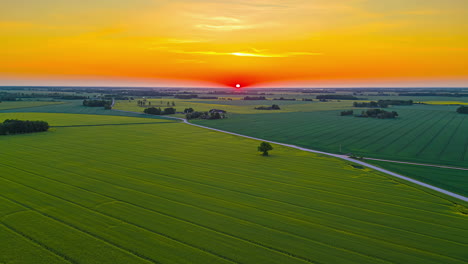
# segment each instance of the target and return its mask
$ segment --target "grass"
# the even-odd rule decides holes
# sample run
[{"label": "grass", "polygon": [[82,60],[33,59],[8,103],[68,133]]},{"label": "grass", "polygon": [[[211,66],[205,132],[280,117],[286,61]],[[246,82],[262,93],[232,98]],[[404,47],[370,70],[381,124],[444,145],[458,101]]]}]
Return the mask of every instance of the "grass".
[{"label": "grass", "polygon": [[0,110],[14,109],[23,108],[37,107],[40,106],[55,105],[62,104],[62,102],[39,101],[2,101],[4,102],[0,102]]},{"label": "grass", "polygon": [[114,118],[115,125],[121,122],[129,125],[78,127],[58,127],[50,132],[0,137],[1,152],[0,177],[0,238],[0,262],[49,263],[463,263],[467,261],[466,247],[468,243],[468,217],[462,213],[466,208],[371,170],[353,167],[347,162],[275,145],[270,157],[264,157],[255,150],[259,142],[189,126],[181,123],[137,124],[141,120],[134,118],[70,115],[68,121],[61,115],[29,116],[25,112],[23,118],[50,120],[55,124],[78,124],[84,121],[100,125]]}]

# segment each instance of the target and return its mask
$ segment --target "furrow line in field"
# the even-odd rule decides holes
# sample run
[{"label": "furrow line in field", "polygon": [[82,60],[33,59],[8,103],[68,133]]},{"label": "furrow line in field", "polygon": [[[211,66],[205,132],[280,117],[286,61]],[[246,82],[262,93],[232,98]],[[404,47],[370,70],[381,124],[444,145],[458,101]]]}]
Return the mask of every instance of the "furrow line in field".
[{"label": "furrow line in field", "polygon": [[[43,191],[39,189],[13,180],[0,177],[5,180],[21,185],[34,190],[43,194],[47,195],[74,205],[97,214],[117,220],[127,224],[154,234],[156,234],[197,250],[199,250],[233,263],[240,263],[236,261],[229,258],[199,247],[182,241],[162,233],[152,230],[150,230],[138,224],[132,223],[120,218],[110,215],[98,210],[80,204],[48,192]],[[96,194],[105,197],[109,198],[126,203],[113,197],[109,196],[72,185],[57,181],[63,184],[84,190],[88,192]],[[35,173],[27,172],[27,173],[53,180],[47,177]],[[134,253],[140,255],[147,260],[151,260],[151,258],[144,256],[139,253]],[[64,223],[62,220],[58,220],[53,217],[51,218],[55,220]],[[125,247],[118,245],[119,248],[123,249]],[[125,248],[125,251],[133,252],[130,250]],[[83,231],[88,234],[91,232]],[[9,198],[3,197],[9,200]]]},{"label": "furrow line in field", "polygon": [[321,154],[338,158],[359,164],[364,166],[384,173],[387,175],[411,182],[415,184],[435,191],[464,201],[468,201],[468,197],[463,196],[425,183],[384,169],[378,167],[361,161],[356,160],[346,156],[330,153],[315,150],[304,148],[289,144],[280,143],[268,140],[252,137],[247,136],[236,133],[231,132],[212,128],[199,125],[193,124],[184,119],[182,119],[184,123],[202,128],[242,137],[267,142],[274,144],[281,145],[297,149],[304,151]]},{"label": "furrow line in field", "polygon": [[[338,192],[332,192],[324,190],[314,187],[306,187],[286,182],[279,180],[272,180],[271,178],[256,176],[252,176],[258,179],[265,182],[272,182],[292,186],[294,187],[307,188],[312,190],[328,192],[335,194],[336,193],[356,198],[367,199],[360,196],[355,196]],[[211,170],[212,168],[199,165],[193,165],[194,166],[210,171],[210,173],[216,173],[229,174],[238,177],[242,177],[242,174],[227,171],[223,171]],[[325,183],[304,179],[304,182],[314,184],[319,184],[325,187],[333,185],[330,183]],[[429,203],[424,200],[419,200],[411,198],[405,198],[406,200],[411,201],[416,201],[418,202]],[[124,166],[119,163],[114,163],[102,161],[104,163],[114,166]],[[175,162],[170,160],[167,162],[172,162],[181,165],[192,165],[191,163]],[[234,180],[229,180],[229,182],[236,183],[245,184]],[[344,190],[352,190],[352,187],[343,187]],[[369,191],[365,191],[371,194],[375,194],[378,192]],[[124,167],[134,170],[137,168],[130,167]],[[401,206],[407,208],[414,209],[414,207]],[[352,181],[342,180],[352,183],[356,181]],[[24,153],[24,155],[28,155],[28,153]],[[86,155],[81,157],[86,158]],[[276,175],[280,178],[282,176]],[[394,196],[400,198],[400,196]],[[59,153],[65,153],[61,152],[56,152]],[[165,158],[160,158],[163,160]],[[73,154],[76,155],[76,152]],[[22,160],[25,161],[25,159]]]},{"label": "furrow line in field", "polygon": [[[337,140],[328,143],[325,145],[330,145],[335,144],[343,140],[343,137],[348,138],[350,134],[352,135],[357,134],[360,132],[362,132],[363,128],[360,124],[357,128],[351,129],[343,129],[342,132],[333,138]],[[391,120],[387,120],[385,121],[389,121],[384,123],[388,126],[383,125],[384,129],[379,130],[379,131],[384,130],[388,127],[394,126],[396,125],[392,122],[398,122],[402,125],[399,126],[402,126],[411,120],[398,118],[399,119]],[[366,129],[366,131],[370,131],[370,134],[376,134],[378,133],[374,130],[375,128],[374,126],[373,129]],[[366,118],[360,118],[358,119],[362,119],[364,123]],[[378,121],[384,121],[386,120],[375,120]],[[414,113],[409,114],[414,116]]]},{"label": "furrow line in field", "polygon": [[7,224],[2,221],[0,221],[0,222],[5,228],[18,235],[24,239],[40,247],[63,260],[66,262],[74,264],[78,264],[80,262],[73,260],[73,259],[58,251],[52,248],[51,248],[44,244],[39,241],[38,241],[17,229]]},{"label": "furrow line in field", "polygon": [[[413,233],[440,240],[442,240],[453,243],[458,243],[453,241],[452,241],[441,238],[435,237],[420,233],[406,230],[397,228],[394,228],[380,224],[357,219],[349,217],[344,217],[346,218],[369,224],[372,224],[382,226],[389,228],[407,232],[412,233]],[[292,205],[298,207],[300,207],[314,211],[327,214],[334,215],[336,216],[336,214],[330,213],[316,209],[314,209],[302,206],[301,205],[291,204]],[[259,197],[268,200],[273,200],[262,196],[258,196]],[[160,196],[147,193],[146,194],[157,197],[160,197]],[[145,192],[140,191],[132,189],[133,190],[138,192],[145,193]],[[173,201],[173,200],[162,197],[164,199]],[[347,231],[341,230],[341,232],[349,232]],[[256,196],[251,194],[245,193],[252,196]],[[193,206],[191,207],[195,207],[199,208],[199,206]],[[145,208],[144,209],[152,210],[153,209]],[[288,203],[286,202],[278,202],[281,203]],[[183,204],[185,204],[182,202],[177,202]],[[139,205],[135,205],[135,206],[140,207]],[[392,242],[388,242],[388,243],[393,244]],[[83,190],[90,191],[86,189],[85,189]],[[371,240],[372,238],[367,237]],[[72,186],[76,187],[77,186],[71,185]],[[116,198],[111,197],[111,198],[116,199]],[[80,188],[82,187],[78,187],[76,188]],[[357,234],[358,236],[361,234]],[[366,237],[368,236],[364,236],[362,237]],[[112,183],[108,183],[111,184],[112,186]],[[330,228],[334,229],[333,227]],[[56,181],[58,180],[53,180]],[[100,181],[102,180],[97,180]],[[206,210],[209,211],[211,210]]]},{"label": "furrow line in field", "polygon": [[[429,126],[422,128],[423,127],[419,127],[419,130],[413,130],[418,134],[415,135],[415,139],[419,138],[426,133],[432,128],[436,125],[442,120],[446,119],[446,118],[449,114],[450,113],[445,113],[447,114],[441,116],[436,122],[430,123],[429,122]],[[409,146],[415,142],[412,140],[410,140],[404,145],[400,149],[393,153],[393,155],[396,155],[407,148]],[[420,129],[421,133],[417,133]]]},{"label": "furrow line in field", "polygon": [[[54,181],[89,192],[97,194],[124,203],[162,215],[206,229],[216,233],[218,233],[243,241],[247,242],[284,255],[295,258],[299,260],[311,263],[319,263],[310,259],[298,255],[257,242],[253,240],[244,238],[219,230],[214,229],[208,226],[203,225],[168,214],[130,202],[104,194],[95,192],[82,187],[80,187],[50,178],[36,173],[25,171],[25,172]],[[87,209],[103,215],[107,215],[99,211],[94,210],[52,194],[39,190],[33,187],[1,177],[0,178],[22,185],[40,192]],[[94,237],[99,238],[86,230],[82,230],[58,219],[54,217],[34,209],[30,209],[32,210],[57,221],[81,231]],[[124,222],[125,222],[136,227],[140,227],[113,216],[107,216]],[[187,243],[176,240],[164,235],[166,237],[181,243],[185,244]],[[170,200],[166,198],[154,195],[148,194],[147,195],[155,196],[163,199]],[[142,227],[141,228],[153,233],[157,233]],[[120,246],[115,246],[117,247],[130,252],[128,249],[121,248]],[[29,209],[30,208],[18,202],[17,203]],[[0,194],[3,197],[14,202],[14,201]],[[154,260],[148,258],[147,260],[149,260],[155,263]],[[311,242],[320,243],[316,241],[311,240]],[[143,192],[131,189],[136,192]],[[184,204],[176,201],[172,201],[177,203]],[[330,246],[337,249],[342,249],[336,247]],[[106,241],[108,240],[102,239],[100,240],[108,242]],[[231,260],[231,262],[238,263],[232,260]],[[22,170],[14,167],[13,168],[20,170]],[[113,244],[111,241],[109,244]],[[230,216],[224,215],[226,217]],[[250,223],[257,224],[252,222]],[[358,253],[353,251],[351,252]],[[146,259],[147,257],[143,256]]]},{"label": "furrow line in field", "polygon": [[[55,221],[63,224],[82,233],[89,235],[89,236],[108,244],[128,253],[143,260],[148,261],[152,263],[159,264],[156,261],[131,250],[127,249],[108,240],[90,232],[74,225],[66,222],[58,218],[46,213],[39,210],[35,208],[22,203],[18,201],[0,194],[0,196],[7,200],[17,204],[21,206],[37,213],[51,219]],[[3,179],[14,183],[14,181],[1,177]],[[27,185],[22,184],[16,182],[15,183],[26,186]],[[29,188],[34,189],[28,186]]]},{"label": "furrow line in field", "polygon": [[[377,241],[382,240],[379,238],[373,238],[360,234],[356,234],[352,232],[346,231],[341,229],[337,229],[333,227],[329,226],[328,227],[328,228],[333,229],[338,232],[347,233],[356,236]],[[140,206],[140,205],[135,204],[124,201],[121,201],[124,203],[128,203],[137,207],[141,207],[141,208],[161,214],[161,213],[152,209]],[[158,197],[175,202],[182,204],[186,204],[185,203],[176,201],[155,195],[145,193],[152,196]],[[423,234],[419,234],[428,237],[430,237],[435,239],[444,240],[449,242],[456,243],[456,242],[429,236]],[[88,191],[94,193],[96,193],[87,189],[68,184],[62,183],[68,185]],[[399,247],[400,245],[387,241],[386,242],[386,243]],[[201,208],[198,206],[191,206],[194,207],[199,208],[208,211],[214,211],[207,209]],[[415,250],[428,253],[427,251],[418,249],[415,249]],[[358,252],[350,250],[350,252],[352,252],[356,254],[361,254]],[[436,255],[443,257],[447,257],[447,256],[433,253]],[[250,223],[256,224],[262,226],[264,225],[252,222]],[[144,193],[146,192],[135,190],[133,190],[139,192]],[[119,199],[109,196],[109,198],[115,199]],[[302,221],[302,220],[296,218],[292,218],[297,220]],[[333,246],[331,246],[337,249],[341,249],[340,248]],[[225,216],[227,216],[226,215],[222,213],[218,213]],[[418,234],[420,233],[415,232],[411,232],[413,233]],[[381,226],[381,225],[374,223],[373,224]],[[310,241],[312,242],[316,242],[317,243],[316,241],[312,240]],[[55,181],[63,183],[61,182],[61,181],[53,180]],[[271,229],[270,227],[263,226],[265,227]],[[372,257],[373,256],[369,256],[365,255],[368,257]],[[310,239],[306,238],[304,238],[308,240]],[[320,244],[323,242],[318,242]],[[237,218],[235,217],[230,217],[233,218]],[[278,230],[276,229],[272,229],[273,230]],[[346,250],[348,249],[344,249],[342,250]],[[246,220],[249,222],[251,221]],[[362,219],[361,222],[363,222]]]},{"label": "furrow line in field", "polygon": [[[134,170],[139,170],[141,169],[130,167],[126,167],[121,164],[117,164],[108,162],[103,162],[113,166],[120,167],[118,166]],[[346,194],[342,194],[355,198],[362,199],[366,199],[359,196],[355,196]],[[412,210],[415,208],[401,205],[398,205],[398,206],[407,208]],[[273,182],[276,182],[280,184],[286,184],[290,185],[290,184],[279,181],[273,181]],[[152,171],[145,171],[147,172],[158,175],[161,175]],[[229,182],[244,184],[239,182],[230,180]],[[272,182],[271,179],[263,179],[261,180]],[[312,188],[312,189],[321,191],[319,190],[321,189],[314,188]],[[295,187],[299,187],[303,188],[301,186],[294,185]],[[202,176],[206,178],[208,176]],[[205,168],[201,166],[199,166],[202,168]],[[232,175],[236,175],[238,174],[234,174]],[[384,203],[386,202],[382,202],[380,203]],[[27,155],[27,153],[24,154]],[[418,201],[420,200],[415,200]],[[419,210],[421,209],[416,209]]]},{"label": "furrow line in field", "polygon": [[[397,136],[397,137],[386,144],[377,149],[376,152],[380,152],[389,147],[390,146],[394,145],[400,140],[411,135],[415,134],[421,130],[424,132],[429,128],[436,124],[436,122],[432,123],[427,122],[425,119],[422,119],[420,123],[412,129],[408,131],[407,131],[402,135]],[[445,115],[443,115],[436,121],[439,121],[445,118]],[[408,143],[404,145],[407,146],[412,143],[414,142],[412,141],[408,141]],[[386,155],[394,155],[399,152],[397,149],[396,153],[388,154]],[[400,148],[400,151],[404,149],[405,148]]]},{"label": "furrow line in field", "polygon": [[[381,201],[377,201],[374,199],[367,199],[360,196],[357,196],[346,194],[339,192],[333,192],[320,189],[312,187],[306,187],[280,181],[271,180],[271,178],[265,178],[256,176],[252,176],[260,180],[286,185],[290,185],[296,187],[303,188],[307,188],[312,190],[347,196],[354,198],[361,199],[365,199],[375,203],[383,203],[388,205],[397,206],[413,210],[417,210],[426,211],[418,208],[405,206],[406,205],[397,205],[394,203],[390,203]],[[106,163],[115,167],[121,167],[130,169],[135,170],[140,170],[142,169],[124,166],[120,163],[116,163],[101,161],[101,163]],[[176,162],[181,165],[187,165],[194,166],[205,169],[210,170],[211,168],[201,166],[196,164]],[[216,173],[231,174],[234,176],[242,176],[241,174],[229,172],[221,171],[215,171]],[[427,201],[410,198],[404,198],[411,201],[411,200],[419,202],[428,203]],[[244,183],[231,180],[222,180],[229,182],[237,184],[246,184]],[[143,170],[143,171],[157,175],[163,175],[163,174],[150,171]],[[205,178],[215,179],[220,180],[217,178],[215,178],[204,175]],[[319,183],[323,185],[330,186],[330,184],[325,184]],[[315,184],[317,182],[311,181],[307,181]],[[345,187],[345,189],[351,189],[351,187]],[[374,193],[376,192],[367,191],[370,193]],[[86,155],[81,157],[86,158]],[[58,153],[64,153],[60,152],[56,151]],[[136,177],[131,179],[137,179]],[[23,153],[26,155],[28,153]],[[401,197],[396,195],[396,197]],[[76,155],[76,152],[73,154]]]},{"label": "furrow line in field", "polygon": [[[402,127],[406,126],[408,122],[409,124],[413,121],[410,119],[401,119],[403,120],[398,120],[400,121],[399,126],[397,126],[392,122],[387,122],[386,125],[382,126],[382,128],[378,127],[381,129],[373,130],[369,129],[367,133],[353,141],[345,143],[347,144],[345,145],[352,146],[357,142],[363,142],[369,137],[373,135],[379,135],[384,131],[389,131],[389,128],[393,128],[395,130],[391,130],[392,132],[398,130]],[[335,141],[328,144],[329,145],[335,144],[343,140],[341,139]],[[417,115],[415,114],[413,113],[413,115]]]},{"label": "furrow line in field", "polygon": [[[186,181],[207,186],[218,188],[223,188],[221,189],[237,192],[237,190],[227,188],[216,185],[207,184],[203,182],[194,181],[185,179],[186,178],[175,177],[169,174],[155,173],[154,172],[141,169],[133,168],[124,166],[120,164],[116,164],[105,162],[101,163],[107,163],[113,166],[119,166],[125,168],[142,171],[148,173],[152,174],[166,177],[170,179],[175,178],[179,180]],[[433,214],[440,214],[429,211],[424,210],[419,208],[409,207],[401,205],[397,205],[390,203],[368,199],[350,195],[341,194],[339,195],[345,196],[349,196],[356,199],[360,199],[365,200],[369,202],[380,204],[384,204],[388,206],[393,206],[426,212]],[[320,201],[340,206],[349,207],[349,205],[337,202],[333,202],[326,200],[319,199]],[[69,170],[54,168],[61,171],[76,174],[72,171],[67,171]],[[220,179],[207,176],[202,177],[207,178],[214,180],[219,180]],[[234,181],[226,181],[232,183],[239,184],[243,185],[245,183],[241,183]],[[127,178],[142,181],[138,178],[125,176]],[[369,209],[364,209],[360,207],[354,207],[358,210],[371,210]],[[299,197],[303,197],[307,198],[306,196],[299,194],[293,194]],[[101,181],[103,180],[92,177],[84,176],[86,177]],[[321,192],[327,192],[332,194],[336,193],[329,191],[323,191]],[[279,191],[286,194],[290,194],[289,192]],[[316,190],[322,191],[319,189],[310,188]],[[421,220],[410,219],[415,221],[419,221]],[[295,185],[295,187],[303,187]],[[108,183],[115,185],[115,183]],[[125,187],[125,186],[118,185],[118,186]],[[388,215],[393,215],[391,214],[385,213]],[[83,175],[75,174],[77,175],[81,176]],[[402,215],[398,217],[403,217]]]},{"label": "furrow line in field", "polygon": [[437,138],[446,127],[446,125],[453,121],[456,117],[456,115],[454,115],[450,120],[445,123],[445,125],[442,125],[442,126],[430,140],[416,153],[416,157],[419,157],[422,152]]},{"label": "furrow line in field", "polygon": [[[371,146],[385,138],[386,138],[390,135],[396,134],[395,133],[395,131],[401,130],[401,128],[406,126],[406,123],[402,123],[404,124],[401,124],[392,130],[387,132],[374,140],[366,143],[366,144],[360,147],[361,148],[367,148],[370,146]],[[418,120],[417,125],[418,126],[421,124],[419,123],[424,123],[425,118],[426,118],[432,114],[432,113],[429,112],[424,115]],[[395,140],[394,141],[398,140],[398,138]]]},{"label": "furrow line in field", "polygon": [[49,126],[52,128],[63,128],[82,127],[90,127],[109,126],[116,126],[135,125],[152,125],[156,124],[175,123],[173,122],[149,122],[145,123],[123,123],[105,124],[99,124],[81,125],[63,125]]},{"label": "furrow line in field", "polygon": [[[183,192],[189,192],[194,194],[200,196],[208,197],[208,199],[217,200],[227,203],[255,209],[256,210],[263,211],[272,214],[292,219],[306,223],[324,227],[339,232],[350,234],[368,239],[372,239],[383,240],[379,237],[372,237],[348,231],[331,226],[322,224],[317,224],[313,223],[294,217],[287,215],[282,214],[275,211],[271,211],[264,208],[255,207],[248,204],[236,202],[232,202],[227,200],[221,199],[217,197],[208,195],[203,193],[199,193],[182,189],[176,188],[172,186],[168,186],[163,185],[163,186],[167,188],[172,189]],[[171,201],[198,208],[204,210],[213,212],[230,217],[260,225],[270,229],[276,229],[276,228],[263,225],[263,224],[256,223],[244,218],[238,218],[237,216],[227,215],[222,212],[199,206],[196,204],[186,203],[178,200],[174,200],[165,196],[157,195],[136,189],[130,188],[132,190],[143,193],[149,195],[162,198]],[[465,245],[454,241],[432,236],[425,234],[420,233],[392,227],[370,222],[360,220],[356,220],[368,224],[372,224],[374,225],[412,234],[416,234],[422,236],[430,238],[464,246]],[[280,230],[283,232],[288,233],[302,237],[305,239],[310,239],[302,236],[300,234],[292,233],[290,231]],[[137,180],[137,181],[156,186],[155,184],[144,180]],[[384,240],[390,244],[395,244],[390,241]],[[445,255],[439,255],[441,256],[448,257]],[[268,197],[264,199],[270,200]],[[163,184],[158,184],[158,187]],[[316,210],[315,208],[310,210]],[[425,252],[427,251],[421,250]]]},{"label": "furrow line in field", "polygon": [[448,146],[452,140],[453,138],[456,134],[460,127],[464,122],[466,118],[466,116],[463,116],[463,118],[461,118],[459,123],[457,127],[450,136],[442,149],[439,153],[437,157],[440,161],[441,157],[446,150]]},{"label": "furrow line in field", "polygon": [[467,137],[465,145],[464,150],[461,154],[460,160],[463,161],[465,160],[466,155],[468,151],[468,137]]}]

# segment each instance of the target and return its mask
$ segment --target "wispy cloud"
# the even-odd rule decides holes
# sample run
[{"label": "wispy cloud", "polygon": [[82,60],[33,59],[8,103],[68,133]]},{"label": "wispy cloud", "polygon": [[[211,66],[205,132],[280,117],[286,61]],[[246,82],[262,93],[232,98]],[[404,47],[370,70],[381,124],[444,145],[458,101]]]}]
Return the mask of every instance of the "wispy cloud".
[{"label": "wispy cloud", "polygon": [[254,26],[252,25],[217,25],[203,24],[202,24],[195,25],[196,28],[204,30],[215,31],[226,31],[241,30],[254,28]]},{"label": "wispy cloud", "polygon": [[172,44],[183,44],[194,43],[198,43],[207,42],[207,40],[199,39],[182,39],[174,38],[170,38],[162,41],[161,42]]},{"label": "wispy cloud", "polygon": [[238,52],[228,52],[206,51],[196,51],[174,50],[169,50],[169,52],[177,53],[182,54],[192,54],[205,55],[224,56],[228,56],[249,57],[272,58],[281,58],[299,56],[314,56],[323,55],[322,53],[306,52],[295,52],[273,53],[260,53]]}]

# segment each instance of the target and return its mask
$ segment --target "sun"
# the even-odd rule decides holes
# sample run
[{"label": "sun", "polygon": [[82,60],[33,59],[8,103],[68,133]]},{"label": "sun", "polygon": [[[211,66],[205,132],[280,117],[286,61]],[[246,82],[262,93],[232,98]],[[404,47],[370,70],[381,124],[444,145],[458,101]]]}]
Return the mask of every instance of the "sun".
[{"label": "sun", "polygon": [[236,88],[240,88],[242,86],[240,84],[236,84],[235,86]]}]

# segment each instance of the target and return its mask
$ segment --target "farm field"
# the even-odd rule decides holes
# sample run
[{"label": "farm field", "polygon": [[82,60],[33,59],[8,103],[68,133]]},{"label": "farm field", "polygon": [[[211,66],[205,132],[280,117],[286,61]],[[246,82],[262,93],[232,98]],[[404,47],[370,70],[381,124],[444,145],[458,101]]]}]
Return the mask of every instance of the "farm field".
[{"label": "farm field", "polygon": [[[115,124],[122,122],[128,125],[75,127],[58,127],[49,132],[1,137],[0,198],[0,263],[92,263],[438,263],[467,263],[468,220],[466,207],[374,171],[354,168],[348,162],[275,145],[270,157],[264,157],[256,152],[257,141],[228,135],[165,120],[152,124],[139,124],[139,118],[113,117]],[[77,124],[84,121],[96,124],[107,123],[110,117],[91,115],[87,118],[73,114],[67,120],[63,115],[45,114],[23,114],[25,118],[46,120],[56,125]]]},{"label": "farm field", "polygon": [[55,105],[62,104],[62,102],[34,101],[5,101],[0,103],[0,110],[12,109],[25,108],[42,106],[51,105]]},{"label": "farm field", "polygon": [[[221,120],[193,120],[194,123],[265,139],[335,153],[339,153],[341,144],[342,153],[352,153],[363,156],[388,159],[468,167],[468,116],[456,113],[456,106],[445,106],[415,105],[388,108],[399,113],[399,117],[394,120],[386,120],[367,118],[357,118],[350,116],[340,116],[339,111],[328,111],[241,115],[232,115],[229,119]],[[354,109],[356,113],[362,109]]]},{"label": "farm field", "polygon": [[[186,108],[192,108],[196,111],[208,111],[211,109],[220,109],[228,111],[228,113],[249,114],[271,114],[272,111],[253,109],[258,106],[271,106],[272,104],[276,104],[280,106],[282,110],[275,110],[274,113],[295,112],[304,112],[332,110],[347,108],[352,106],[353,101],[344,101],[338,102],[336,101],[323,103],[316,100],[311,102],[309,101],[292,101],[270,100],[235,100],[231,101],[213,100],[206,100],[194,99],[190,100],[174,99],[168,98],[170,99],[149,99],[148,102],[151,102],[151,106],[140,107],[136,104],[138,100],[128,101],[117,101],[114,108],[115,109],[138,112],[143,112],[145,108],[153,106],[163,108],[168,107],[166,102],[173,102],[177,105],[173,107],[179,112],[181,112]],[[160,104],[162,100],[164,104]]]},{"label": "farm field", "polygon": [[417,180],[460,194],[468,197],[468,178],[467,180],[468,171],[459,170],[443,168],[438,168],[421,166],[415,165],[391,163],[387,162],[378,161],[370,160],[366,160],[365,162],[382,167],[389,170],[393,172],[399,173]]},{"label": "farm field", "polygon": [[[69,100],[58,104],[41,106],[35,107],[31,107],[15,109],[10,109],[0,110],[0,114],[3,113],[9,113],[13,114],[20,113],[29,113],[33,112],[38,113],[64,113],[77,114],[92,115],[115,116],[137,117],[139,118],[143,117],[149,119],[168,119],[162,116],[144,115],[133,113],[118,111],[112,111],[103,109],[103,107],[86,107],[82,105],[82,100]],[[22,104],[27,101],[21,101]]]},{"label": "farm field", "polygon": [[172,120],[160,119],[142,118],[130,118],[122,116],[97,116],[90,115],[78,114],[48,113],[30,113],[26,112],[14,113],[0,113],[0,121],[2,122],[6,119],[33,120],[43,120],[48,122],[50,126],[54,127],[55,126],[61,127],[62,126],[87,126],[110,125],[117,125],[140,124],[145,124],[169,122],[176,122]]}]

